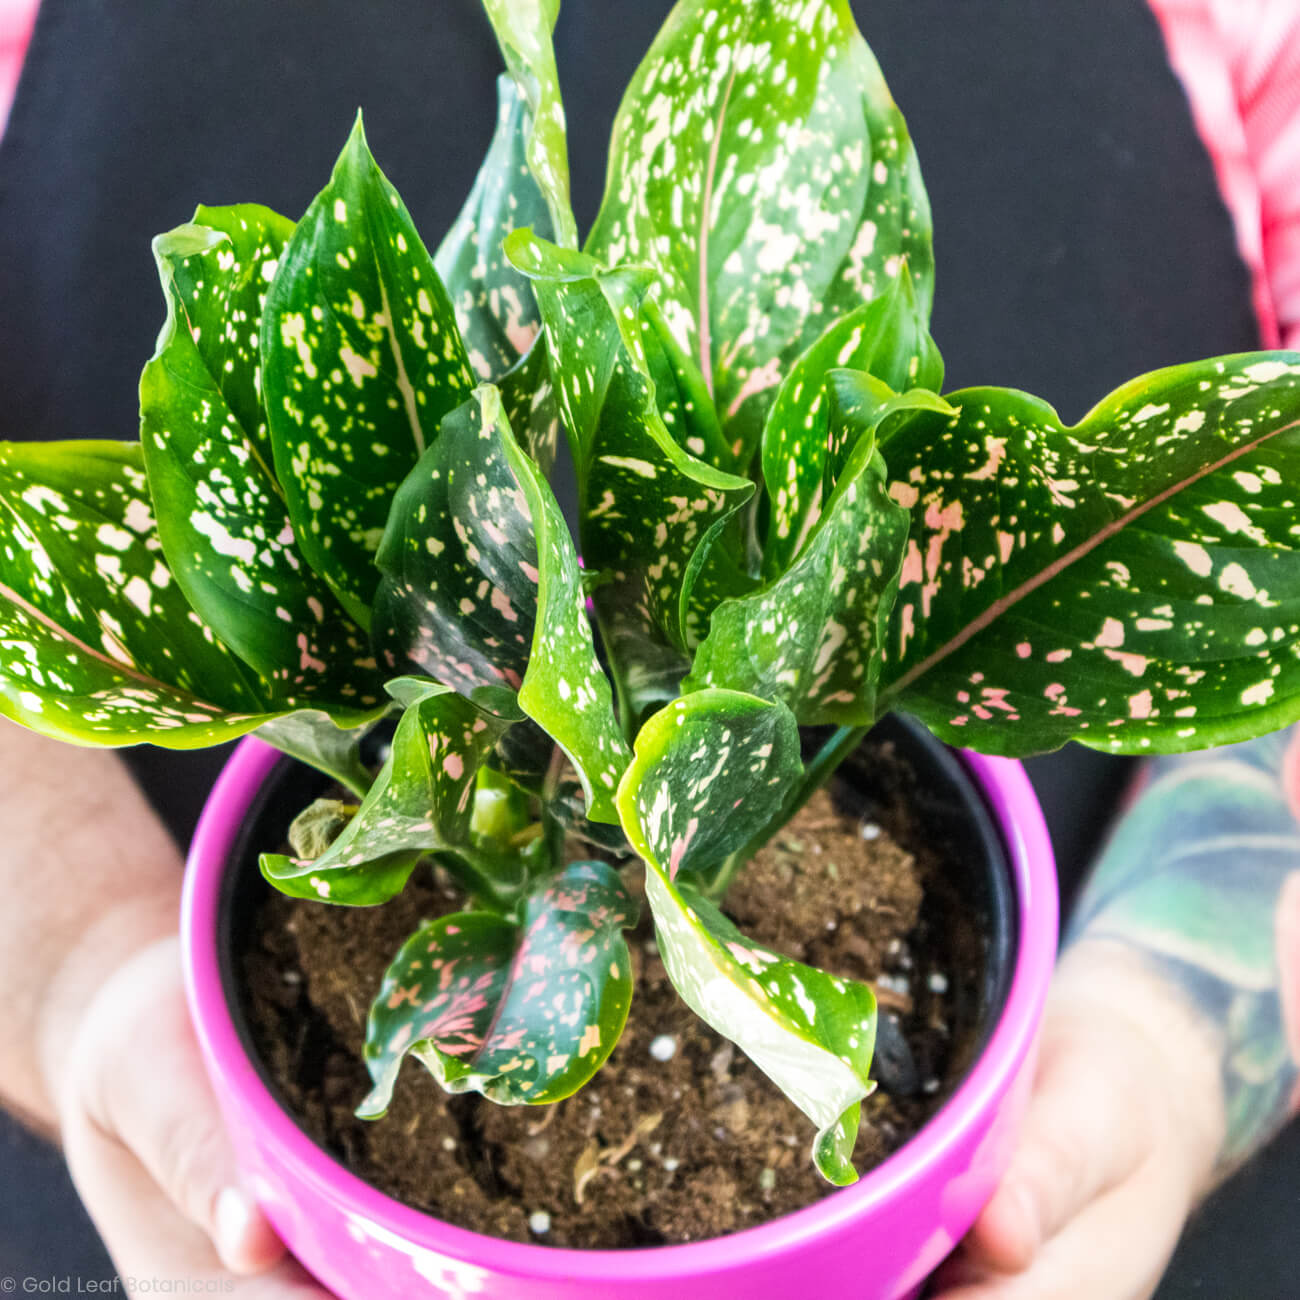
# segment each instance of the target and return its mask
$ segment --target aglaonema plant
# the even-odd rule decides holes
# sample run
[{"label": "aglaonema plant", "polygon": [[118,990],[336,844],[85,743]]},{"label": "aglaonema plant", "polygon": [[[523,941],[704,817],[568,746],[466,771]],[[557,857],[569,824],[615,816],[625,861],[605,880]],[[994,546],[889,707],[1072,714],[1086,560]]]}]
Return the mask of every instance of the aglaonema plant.
[{"label": "aglaonema plant", "polygon": [[[584,246],[569,204],[564,118],[551,43],[556,0],[485,0],[507,62],[495,137],[463,214],[432,257],[356,126],[326,187],[297,224],[256,205],[204,209],[155,243],[167,321],[141,382],[140,442],[3,446],[0,709],[29,728],[81,744],[200,746],[252,731],[339,781],[347,793],[303,812],[289,854],[266,853],[262,872],[285,894],[336,904],[380,905],[432,860],[461,882],[467,908],[423,926],[395,956],[371,1011],[366,1057],[374,1085],[359,1113],[381,1116],[404,1058],[415,1055],[445,1087],[509,1104],[557,1102],[592,1077],[617,1043],[635,996],[625,934],[640,912],[634,850],[666,970],[686,1003],[758,1064],[815,1124],[814,1161],[828,1180],[846,1184],[877,1030],[873,990],[753,943],[725,914],[726,887],[890,709],[912,712],[946,742],[1017,756],[1075,741],[1120,753],[1175,750],[1239,740],[1300,718],[1300,355],[1273,352],[1207,360],[1134,379],[1070,428],[1040,399],[997,387],[942,393],[943,361],[927,327],[933,280],[929,207],[905,124],[843,0],[680,0],[628,89],[614,127],[605,200]],[[575,542],[549,484],[560,429],[572,454],[579,503]],[[363,762],[361,741],[387,719],[393,732],[377,772]],[[805,758],[810,727],[830,737]]]}]

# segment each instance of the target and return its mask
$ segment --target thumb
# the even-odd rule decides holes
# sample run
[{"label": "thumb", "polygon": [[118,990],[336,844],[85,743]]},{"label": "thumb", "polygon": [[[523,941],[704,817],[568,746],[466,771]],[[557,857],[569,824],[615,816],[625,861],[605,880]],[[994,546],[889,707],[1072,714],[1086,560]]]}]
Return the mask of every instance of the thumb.
[{"label": "thumb", "polygon": [[1014,1273],[1028,1268],[1042,1246],[1087,1205],[1133,1173],[1150,1148],[1149,1119],[1139,1101],[1145,1091],[1142,1080],[1133,1077],[1150,1054],[1150,1044],[1128,1041],[1140,1032],[1116,1019],[1100,1027],[1092,1018],[1064,1016],[1049,1022],[1042,1042],[1034,1090],[1017,1149],[1004,1180],[974,1226],[966,1244],[966,1260],[974,1267]]},{"label": "thumb", "polygon": [[113,975],[96,996],[83,1021],[71,1058],[75,1077],[72,1101],[103,1137],[117,1142],[136,1158],[169,1201],[212,1241],[225,1268],[238,1273],[259,1272],[271,1266],[283,1253],[283,1247],[242,1183],[201,1061],[184,1000],[178,941],[171,937],[142,950]]}]

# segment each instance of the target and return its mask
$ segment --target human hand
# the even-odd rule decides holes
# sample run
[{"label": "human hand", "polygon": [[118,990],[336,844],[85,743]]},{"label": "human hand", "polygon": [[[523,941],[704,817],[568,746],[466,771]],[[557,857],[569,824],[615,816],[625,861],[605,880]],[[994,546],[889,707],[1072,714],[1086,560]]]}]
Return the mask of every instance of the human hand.
[{"label": "human hand", "polygon": [[58,1055],[58,1077],[51,1080],[66,1157],[75,1184],[122,1277],[178,1280],[253,1300],[329,1300],[297,1264],[282,1259],[285,1250],[239,1180],[184,1003],[178,942],[173,936],[153,942],[130,957],[102,984]]},{"label": "human hand", "polygon": [[1120,945],[1095,940],[1081,942],[1068,952],[1056,975],[1042,1034],[1032,1100],[1010,1169],[961,1248],[941,1273],[935,1297],[951,1300],[1143,1300],[1155,1290],[1191,1208],[1208,1187],[1224,1130],[1223,1106],[1214,1033],[1179,994],[1134,953]]}]

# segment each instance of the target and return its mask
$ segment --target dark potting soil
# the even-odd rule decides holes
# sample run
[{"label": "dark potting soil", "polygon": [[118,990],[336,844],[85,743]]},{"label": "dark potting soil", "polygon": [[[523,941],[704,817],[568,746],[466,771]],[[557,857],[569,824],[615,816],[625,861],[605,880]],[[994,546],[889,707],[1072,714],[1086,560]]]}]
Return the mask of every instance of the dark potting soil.
[{"label": "dark potting soil", "polygon": [[[393,954],[420,922],[463,907],[463,897],[441,872],[421,870],[401,896],[378,908],[344,908],[284,898],[267,887],[243,962],[245,1012],[274,1084],[305,1131],[358,1175],[400,1201],[466,1228],[509,1239],[569,1247],[612,1248],[685,1242],[727,1234],[802,1208],[833,1192],[810,1165],[813,1126],[744,1055],[702,1023],[678,998],[656,953],[647,905],[630,942],[637,980],[628,1028],[602,1071],[574,1097],[552,1106],[503,1108],[474,1095],[448,1096],[414,1060],[405,1064],[386,1118],[364,1123],[352,1113],[370,1086],[361,1055],[367,1010]],[[906,798],[910,776],[885,744],[870,760],[874,795],[820,793],[737,878],[725,907],[746,933],[802,961],[875,984],[882,1013],[897,1017],[917,1068],[909,1096],[892,1096],[880,1087],[865,1103],[854,1163],[863,1173],[894,1151],[930,1117],[961,1078],[973,1054],[986,945],[949,885],[956,846],[928,844]]]}]

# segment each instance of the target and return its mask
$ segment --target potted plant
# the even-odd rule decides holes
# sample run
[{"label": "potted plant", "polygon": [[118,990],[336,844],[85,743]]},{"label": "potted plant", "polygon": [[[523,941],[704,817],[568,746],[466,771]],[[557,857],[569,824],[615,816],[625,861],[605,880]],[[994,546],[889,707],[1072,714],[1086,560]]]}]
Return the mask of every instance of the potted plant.
[{"label": "potted plant", "polygon": [[[1221,744],[1292,722],[1299,632],[1288,606],[1300,356],[1278,353],[1218,358],[1135,379],[1069,429],[1037,398],[993,387],[940,395],[944,367],[927,325],[933,283],[928,204],[904,123],[843,0],[681,0],[630,85],[614,129],[605,203],[582,248],[568,202],[564,123],[550,39],[556,0],[484,0],[507,61],[497,133],[463,215],[432,258],[356,126],[326,187],[297,224],[255,205],[207,209],[155,242],[168,318],[141,382],[141,442],[0,447],[10,530],[0,570],[6,625],[0,708],[26,726],[79,743],[199,746],[254,732],[342,787],[301,810],[285,852],[260,844],[262,874],[289,897],[370,907],[399,897],[422,862],[436,861],[465,902],[423,923],[392,958],[368,1019],[366,1117],[382,1115],[406,1055],[415,1055],[447,1092],[540,1106],[574,1095],[606,1062],[635,1007],[628,931],[647,906],[664,970],[686,1005],[750,1057],[811,1121],[812,1160],[825,1180],[848,1185],[878,1029],[877,988],[795,959],[741,931],[723,907],[750,867],[891,709],[914,715],[940,740],[996,757],[1040,752],[1070,740],[1133,753]],[[1055,942],[1050,850],[1020,770],[997,757],[966,760],[1001,826],[1019,934],[1005,1003],[978,1062],[931,1126],[858,1185],[740,1236],[651,1251],[579,1252],[492,1241],[387,1200],[324,1155],[275,1103],[236,1034],[218,960],[221,875],[274,754],[249,741],[215,791],[193,849],[184,920],[192,1004],[216,1089],[269,1213],[300,1257],[342,1295],[642,1295],[795,1295],[865,1277],[880,1297],[909,1295],[967,1227],[1004,1166]],[[562,427],[573,464],[579,518],[575,545],[548,480]],[[365,751],[390,722],[380,763]]]}]

